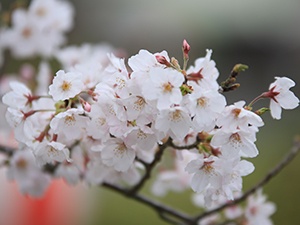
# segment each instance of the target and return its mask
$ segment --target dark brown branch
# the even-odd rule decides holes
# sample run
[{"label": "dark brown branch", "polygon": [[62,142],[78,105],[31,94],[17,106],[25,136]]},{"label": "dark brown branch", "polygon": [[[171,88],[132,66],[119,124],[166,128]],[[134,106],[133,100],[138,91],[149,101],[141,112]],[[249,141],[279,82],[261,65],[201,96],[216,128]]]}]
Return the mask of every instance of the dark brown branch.
[{"label": "dark brown branch", "polygon": [[[148,198],[142,195],[135,193],[134,194],[130,193],[131,192],[123,189],[123,188],[107,183],[103,183],[102,186],[109,189],[114,191],[126,197],[130,198],[148,206],[154,209],[159,215],[166,214],[185,222],[185,224],[193,224],[190,216],[170,207]],[[164,218],[165,216],[161,217]]]},{"label": "dark brown branch", "polygon": [[149,164],[142,162],[145,167],[145,173],[139,182],[130,190],[130,194],[133,194],[139,191],[144,185],[146,181],[150,178],[151,174],[152,171],[159,161],[160,161],[164,151],[170,144],[172,142],[170,138],[165,142],[165,143],[159,146],[154,158],[152,162]]},{"label": "dark brown branch", "polygon": [[179,146],[175,145],[172,141],[170,144],[171,147],[177,150],[181,150],[190,149],[197,148],[197,147],[199,143],[197,140],[196,142],[190,145],[183,146]]},{"label": "dark brown branch", "polygon": [[196,222],[214,213],[220,212],[222,210],[226,208],[237,204],[243,201],[252,194],[265,185],[289,164],[295,157],[298,153],[300,149],[300,137],[297,137],[295,140],[293,145],[290,151],[285,158],[282,159],[280,163],[275,166],[263,179],[250,189],[244,193],[241,197],[238,198],[233,201],[229,202],[218,207],[213,209],[214,210],[207,211],[195,217],[194,220]]},{"label": "dark brown branch", "polygon": [[172,140],[170,141],[169,145],[173,148],[177,150],[184,150],[188,149],[187,150],[195,148],[198,148],[198,146],[201,141],[199,137],[197,135],[197,138],[195,142],[193,144],[182,146],[175,145]]},{"label": "dark brown branch", "polygon": [[0,153],[2,153],[8,156],[12,156],[14,152],[15,151],[17,150],[6,146],[0,145]]}]

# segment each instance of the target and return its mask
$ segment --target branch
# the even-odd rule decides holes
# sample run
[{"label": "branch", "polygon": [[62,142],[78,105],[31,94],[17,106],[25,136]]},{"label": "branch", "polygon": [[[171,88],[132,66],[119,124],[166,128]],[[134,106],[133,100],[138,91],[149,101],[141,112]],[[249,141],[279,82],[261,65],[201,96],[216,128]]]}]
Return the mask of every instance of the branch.
[{"label": "branch", "polygon": [[13,155],[13,153],[17,150],[6,146],[0,145],[0,153],[4,153],[5,155],[9,156],[9,157]]},{"label": "branch", "polygon": [[197,138],[195,142],[193,144],[182,146],[175,145],[172,140],[170,141],[169,145],[173,148],[177,150],[184,150],[188,149],[187,150],[195,148],[198,148],[198,146],[201,141],[199,137],[197,135]]},{"label": "branch", "polygon": [[194,220],[196,222],[214,213],[216,213],[226,208],[237,204],[243,201],[249,196],[265,185],[281,171],[293,160],[298,153],[300,149],[300,137],[296,137],[292,147],[290,151],[285,158],[281,160],[281,162],[274,167],[264,178],[253,187],[246,192],[240,197],[232,201],[222,205],[209,211],[207,211],[195,217]]},{"label": "branch", "polygon": [[[160,217],[169,222],[171,222],[170,218],[165,216],[167,214],[173,217],[185,222],[187,224],[194,224],[190,216],[170,207],[155,201],[144,196],[136,193],[131,194],[129,189],[129,191],[123,189],[123,188],[107,183],[103,183],[102,186],[109,189],[114,191],[126,197],[133,199],[150,207],[154,209],[160,216]],[[174,224],[178,224],[178,223],[172,220],[173,225]]]},{"label": "branch", "polygon": [[177,150],[183,150],[197,148],[197,147],[199,143],[197,140],[196,142],[190,145],[183,146],[179,146],[175,145],[172,141],[170,144],[171,147]]},{"label": "branch", "polygon": [[238,88],[241,85],[238,83],[236,83],[236,78],[240,72],[244,71],[249,68],[248,67],[247,65],[240,64],[236,64],[232,70],[229,76],[225,81],[221,82],[221,92],[225,92],[232,91]]},{"label": "branch", "polygon": [[140,190],[148,179],[150,178],[151,174],[152,171],[158,162],[160,161],[164,151],[172,142],[173,141],[169,138],[164,144],[160,145],[157,151],[153,160],[150,164],[143,162],[143,163],[146,168],[145,174],[144,175],[138,183],[129,191],[131,195],[132,195]]}]

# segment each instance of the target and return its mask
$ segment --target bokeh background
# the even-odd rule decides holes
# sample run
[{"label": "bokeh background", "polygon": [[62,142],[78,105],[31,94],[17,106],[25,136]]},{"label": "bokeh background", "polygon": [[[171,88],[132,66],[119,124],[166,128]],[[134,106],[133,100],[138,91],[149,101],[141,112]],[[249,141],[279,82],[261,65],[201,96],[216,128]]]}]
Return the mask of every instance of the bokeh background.
[{"label": "bokeh background", "polygon": [[[135,54],[142,48],[153,52],[167,50],[170,56],[174,56],[181,62],[182,55],[181,50],[182,39],[186,39],[191,46],[190,57],[190,64],[198,57],[204,57],[206,49],[212,49],[214,59],[220,72],[219,81],[225,80],[235,63],[243,63],[248,65],[249,69],[241,74],[238,81],[242,85],[239,89],[226,95],[229,104],[242,99],[249,103],[256,96],[267,90],[269,84],[274,81],[274,76],[288,76],[299,84],[292,90],[300,98],[300,1],[296,0],[250,0],[188,0],[184,1],[174,0],[153,0],[149,1],[135,0],[72,0],[76,11],[75,22],[75,27],[69,35],[69,44],[94,43],[108,43],[117,48],[121,49],[129,56]],[[86,201],[83,205],[88,207],[82,220],[75,225],[125,224],[162,225],[167,224],[160,220],[154,211],[140,204],[107,190],[100,188],[87,188],[79,193],[86,196]],[[244,179],[244,191],[258,182],[271,168],[275,166],[291,147],[294,136],[300,133],[300,108],[292,111],[284,111],[280,121],[273,120],[267,112],[263,117],[266,125],[259,131],[257,145],[261,154],[256,158],[251,160],[256,168],[255,172]],[[264,191],[268,196],[269,200],[277,204],[277,212],[272,218],[275,225],[296,225],[300,223],[300,174],[300,155],[287,168],[265,186]],[[182,209],[187,212],[197,213],[197,209],[190,204],[190,193],[178,194],[171,194],[162,199],[171,205]],[[255,107],[266,106],[269,101],[261,101]],[[150,193],[147,187],[142,191],[146,194]]]}]

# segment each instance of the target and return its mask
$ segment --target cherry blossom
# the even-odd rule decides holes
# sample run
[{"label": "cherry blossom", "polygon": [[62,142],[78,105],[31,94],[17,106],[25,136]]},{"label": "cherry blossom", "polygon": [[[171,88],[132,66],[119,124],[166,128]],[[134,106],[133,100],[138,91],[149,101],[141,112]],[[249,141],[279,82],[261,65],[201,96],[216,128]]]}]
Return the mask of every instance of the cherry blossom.
[{"label": "cherry blossom", "polygon": [[170,69],[156,68],[152,68],[149,72],[149,79],[150,83],[144,84],[142,90],[144,97],[148,100],[157,100],[157,108],[162,109],[169,108],[173,104],[178,104],[181,102],[182,98],[180,87],[183,84],[184,78],[182,74],[174,70]]},{"label": "cherry blossom", "polygon": [[53,164],[56,162],[63,162],[67,160],[70,160],[69,153],[70,155],[69,151],[64,144],[57,142],[52,141],[50,142],[45,141],[40,143],[39,143],[35,149],[34,150],[34,155],[36,156],[37,164],[39,165],[43,165],[47,163],[51,163]]},{"label": "cherry blossom", "polygon": [[271,215],[275,212],[276,208],[274,204],[270,202],[266,202],[266,196],[262,194],[262,190],[260,189],[256,194],[255,196],[250,196],[248,200],[245,212],[245,216],[247,220],[247,224],[251,225],[258,224],[271,225],[273,224],[270,218]]},{"label": "cherry blossom", "polygon": [[83,91],[84,86],[80,78],[81,74],[73,72],[69,72],[65,73],[63,70],[59,70],[54,78],[52,83],[49,87],[49,94],[52,96],[55,101],[64,100],[74,97],[82,91]]},{"label": "cherry blossom", "polygon": [[254,167],[251,163],[244,160],[240,161],[239,157],[235,157],[227,158],[211,156],[206,158],[201,154],[197,159],[193,160],[187,165],[185,170],[189,173],[193,174],[191,182],[191,186],[194,191],[198,193],[205,193],[205,202],[208,206],[212,204],[216,201],[219,202],[219,198],[225,197],[225,199],[230,200],[234,200],[234,192],[240,192],[242,187],[242,181],[241,176],[245,176],[253,172]]},{"label": "cherry blossom", "polygon": [[223,155],[226,154],[235,154],[240,155],[244,157],[256,157],[258,154],[258,150],[255,144],[254,143],[256,140],[255,134],[258,130],[253,127],[249,127],[248,131],[241,130],[237,129],[236,130],[232,132],[228,132],[224,129],[220,129],[216,132],[212,138],[211,142],[212,146],[221,148],[221,152]]},{"label": "cherry blossom", "polygon": [[72,5],[65,1],[51,0],[34,0],[29,5],[29,9],[17,9],[12,12],[12,19],[11,26],[2,30],[1,35],[5,41],[3,44],[3,48],[9,48],[14,56],[18,58],[33,57],[31,56],[39,55],[48,57],[52,55],[58,47],[62,45],[65,41],[65,33],[71,29],[73,25],[73,9]]},{"label": "cherry blossom", "polygon": [[20,109],[28,109],[34,98],[33,98],[31,90],[22,83],[17,81],[13,81],[9,83],[9,85],[12,90],[4,95],[2,99],[2,102],[8,106],[13,108]]},{"label": "cherry blossom", "polygon": [[113,138],[105,142],[103,147],[101,151],[101,157],[104,164],[108,166],[113,166],[116,171],[120,171],[123,172],[128,170],[133,163],[133,162],[135,158],[136,154],[135,150],[129,147],[125,144],[123,140],[115,138]]},{"label": "cherry blossom", "polygon": [[295,86],[295,82],[289,78],[285,77],[275,77],[276,81],[271,84],[269,88],[269,91],[263,94],[264,97],[267,97],[271,99],[270,104],[271,116],[275,119],[280,119],[281,117],[281,113],[282,109],[280,108],[288,109],[292,109],[296,108],[299,104],[299,100],[294,94],[294,93],[289,90],[291,87]]},{"label": "cherry blossom", "polygon": [[50,184],[51,178],[50,176],[42,172],[42,170],[37,166],[35,162],[35,158],[31,151],[27,149],[23,150],[20,150],[14,154],[11,160],[10,166],[7,172],[9,180],[15,180],[20,187],[20,191],[24,194],[28,194],[32,196],[39,197],[43,196],[46,189]]},{"label": "cherry blossom", "polygon": [[249,129],[249,125],[257,127],[260,127],[264,125],[262,118],[253,112],[243,108],[246,102],[242,101],[238,102],[234,103],[234,105],[230,105],[226,107],[222,113],[218,118],[216,122],[217,127],[218,126],[223,128],[221,129],[226,129],[229,131],[233,131],[237,129],[238,128],[241,130],[247,130]]},{"label": "cherry blossom", "polygon": [[54,0],[33,0],[29,6],[28,11],[34,18],[35,21],[40,29],[46,29],[53,30],[57,32],[60,31],[69,31],[73,26],[73,17],[74,11],[73,7],[70,3],[66,1]]},{"label": "cherry blossom", "polygon": [[173,139],[179,140],[183,140],[188,133],[190,129],[191,125],[191,120],[188,114],[184,108],[179,106],[174,106],[176,107],[168,108],[170,109],[161,110],[155,122],[155,128],[161,131],[166,135],[170,135]]},{"label": "cherry blossom", "polygon": [[189,96],[189,100],[185,103],[189,109],[193,118],[193,126],[194,130],[199,132],[204,131],[211,131],[215,127],[216,121],[220,114],[224,109],[226,104],[226,100],[224,96],[219,93],[215,90],[211,89],[204,89],[195,82],[189,82],[188,84],[192,86],[193,92]]},{"label": "cherry blossom", "polygon": [[195,65],[190,67],[186,72],[188,74],[187,78],[196,82],[202,87],[206,89],[211,89],[218,90],[219,86],[216,80],[218,79],[219,73],[216,67],[214,66],[216,66],[215,61],[211,60],[212,50],[207,50],[207,53],[205,57],[196,59],[195,61]]},{"label": "cherry blossom", "polygon": [[58,114],[51,120],[50,125],[51,128],[57,136],[64,135],[62,136],[68,140],[75,140],[80,138],[83,136],[84,130],[89,120],[88,117],[84,116],[83,114],[83,110],[73,108]]}]

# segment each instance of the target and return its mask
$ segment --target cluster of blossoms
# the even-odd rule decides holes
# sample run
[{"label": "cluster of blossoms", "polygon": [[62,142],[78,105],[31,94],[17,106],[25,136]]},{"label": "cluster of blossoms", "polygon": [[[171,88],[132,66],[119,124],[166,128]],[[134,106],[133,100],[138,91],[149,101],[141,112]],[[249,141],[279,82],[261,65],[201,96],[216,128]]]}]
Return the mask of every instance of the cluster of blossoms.
[{"label": "cluster of blossoms", "polygon": [[73,27],[73,20],[74,10],[72,5],[68,2],[60,0],[33,0],[28,7],[28,9],[20,8],[17,9],[12,12],[10,24],[0,29],[0,49],[4,49],[8,48],[16,58],[24,58],[39,55],[45,57],[49,57],[66,41],[65,34],[67,32]]},{"label": "cluster of blossoms", "polygon": [[[17,9],[12,16],[12,27],[1,30],[1,37],[6,40],[2,46],[9,47],[14,55],[22,58],[37,54],[45,56],[54,55],[63,67],[53,78],[47,64],[42,62],[37,82],[39,86],[33,91],[21,82],[15,81],[10,83],[11,90],[3,96],[2,102],[8,106],[5,116],[9,124],[14,130],[14,135],[19,144],[19,148],[11,157],[8,170],[8,177],[18,183],[22,193],[41,197],[53,178],[62,177],[69,184],[74,185],[82,181],[90,185],[100,185],[106,183],[115,185],[132,186],[139,184],[145,173],[160,151],[169,151],[173,153],[172,168],[162,169],[158,174],[151,189],[156,196],[162,196],[169,191],[181,192],[190,188],[195,192],[194,199],[195,204],[206,209],[211,209],[226,202],[231,201],[242,194],[242,177],[254,172],[254,164],[244,159],[256,157],[259,153],[255,144],[256,134],[264,124],[260,115],[267,111],[266,107],[252,112],[252,105],[259,99],[269,98],[271,116],[275,119],[281,119],[281,109],[295,109],[300,101],[289,89],[296,84],[288,77],[277,77],[266,92],[261,94],[248,105],[243,101],[228,105],[223,92],[236,88],[235,79],[233,75],[220,85],[217,80],[219,75],[215,62],[211,59],[212,51],[207,49],[206,56],[196,59],[193,66],[187,67],[190,48],[187,42],[183,41],[183,51],[184,65],[181,67],[175,58],[170,58],[166,51],[152,53],[146,50],[140,50],[136,55],[129,57],[127,65],[124,58],[117,57],[110,46],[85,44],[80,47],[73,46],[57,49],[63,42],[63,32],[68,31],[72,24],[73,9],[66,1],[52,0],[33,0],[28,9]],[[240,224],[271,224],[269,217],[275,210],[274,204],[265,202],[265,197],[259,192],[256,196],[252,196],[244,209],[237,206],[228,208],[224,215],[231,220],[241,220]],[[219,215],[214,215],[198,223],[204,225],[220,220]],[[244,65],[239,65],[233,70],[235,74],[244,69]]]},{"label": "cluster of blossoms", "polygon": [[[141,50],[138,54],[129,58],[127,67],[122,58],[118,58],[112,54],[108,54],[108,65],[100,68],[95,64],[94,70],[83,70],[85,64],[78,64],[67,71],[59,70],[50,85],[48,95],[36,95],[23,84],[15,81],[10,83],[11,91],[4,95],[1,101],[8,106],[6,118],[10,125],[14,128],[16,140],[20,143],[20,150],[13,155],[9,170],[10,177],[16,180],[25,194],[40,195],[50,182],[49,174],[43,173],[42,168],[48,164],[57,167],[53,176],[63,177],[69,184],[75,184],[82,180],[90,184],[110,183],[115,184],[126,183],[133,186],[140,180],[144,163],[152,163],[159,145],[171,140],[173,148],[183,148],[198,140],[198,145],[179,152],[175,159],[176,165],[173,171],[162,171],[153,187],[154,193],[161,194],[170,189],[184,190],[190,186],[203,200],[203,206],[210,208],[230,200],[242,193],[242,177],[254,172],[254,165],[243,158],[258,156],[258,151],[255,144],[257,131],[264,123],[258,114],[250,110],[251,106],[246,107],[243,101],[228,105],[217,82],[218,72],[211,57],[212,52],[208,50],[206,56],[195,61],[195,65],[186,70],[181,69],[174,58],[170,59],[166,51],[153,54],[145,50]],[[297,107],[300,100],[288,89],[294,85],[293,81],[285,77],[281,78],[277,77],[275,82],[270,85],[269,91],[262,94],[261,98],[271,98],[270,109],[274,118],[280,118],[280,107],[291,109]]]}]

